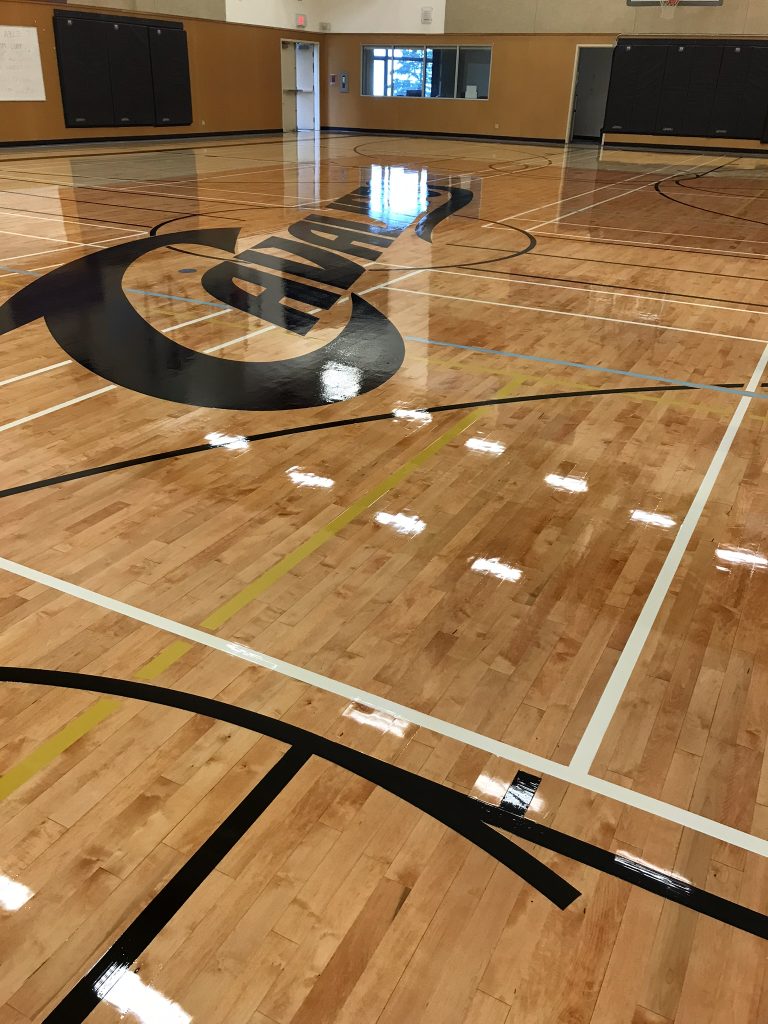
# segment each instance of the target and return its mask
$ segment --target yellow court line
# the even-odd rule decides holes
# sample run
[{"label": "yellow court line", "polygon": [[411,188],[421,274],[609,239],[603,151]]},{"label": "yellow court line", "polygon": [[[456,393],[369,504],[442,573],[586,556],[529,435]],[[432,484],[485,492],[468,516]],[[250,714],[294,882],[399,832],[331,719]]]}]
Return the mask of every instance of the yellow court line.
[{"label": "yellow court line", "polygon": [[[337,534],[390,490],[412,474],[489,410],[487,405],[474,410],[458,421],[421,451],[373,487],[313,535],[210,614],[200,623],[200,627],[214,632]],[[135,673],[137,680],[153,681],[195,646],[188,641],[174,641]],[[508,397],[528,375],[520,374],[511,379],[494,397]]]},{"label": "yellow court line", "polygon": [[0,800],[5,799],[51,763],[59,755],[121,707],[121,702],[113,699],[100,699],[34,750],[30,754],[0,777]]}]

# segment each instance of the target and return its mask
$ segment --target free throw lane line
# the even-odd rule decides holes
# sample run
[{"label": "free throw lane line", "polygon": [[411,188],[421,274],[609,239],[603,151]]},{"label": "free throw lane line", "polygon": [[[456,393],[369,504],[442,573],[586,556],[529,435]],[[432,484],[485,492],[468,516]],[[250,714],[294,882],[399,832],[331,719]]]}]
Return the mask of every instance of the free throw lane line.
[{"label": "free throw lane line", "polygon": [[[670,548],[666,558],[586,728],[569,765],[578,772],[588,773],[612,720],[639,659],[678,569],[752,399],[744,395],[739,402]],[[768,343],[766,343],[746,389],[751,390],[757,387],[768,363]]]},{"label": "free throw lane line", "polygon": [[410,723],[546,775],[551,776],[737,847],[768,858],[768,841],[694,813],[599,778],[595,778],[575,769],[470,730],[269,655],[239,643],[233,642],[93,591],[10,560],[0,557],[0,569],[20,577],[104,609],[266,669],[402,719]]}]

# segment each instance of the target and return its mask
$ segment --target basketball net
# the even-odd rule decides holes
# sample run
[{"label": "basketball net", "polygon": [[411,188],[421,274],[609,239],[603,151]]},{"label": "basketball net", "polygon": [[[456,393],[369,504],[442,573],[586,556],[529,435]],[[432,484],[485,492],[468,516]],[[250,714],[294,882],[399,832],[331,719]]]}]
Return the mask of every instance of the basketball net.
[{"label": "basketball net", "polygon": [[660,0],[661,12],[663,18],[669,18],[672,16],[674,9],[678,6],[679,0]]}]

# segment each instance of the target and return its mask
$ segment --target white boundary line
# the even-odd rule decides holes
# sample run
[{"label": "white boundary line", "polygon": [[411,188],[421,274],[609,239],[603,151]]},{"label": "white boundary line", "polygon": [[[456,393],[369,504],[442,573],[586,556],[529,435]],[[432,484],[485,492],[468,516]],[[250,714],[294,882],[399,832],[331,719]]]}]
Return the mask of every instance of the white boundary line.
[{"label": "white boundary line", "polygon": [[[676,165],[679,170],[679,165],[666,164],[658,168],[652,168],[648,170],[608,185],[600,186],[575,195],[563,198],[563,196],[551,202],[511,215],[501,218],[494,223],[489,223],[482,226],[488,228],[494,227],[500,223],[504,223],[509,220],[515,220],[523,217],[543,209],[565,203],[611,188],[619,188],[624,184],[636,180],[641,177],[651,176]],[[642,187],[655,183],[652,181],[645,183]],[[595,172],[598,173],[600,169],[599,166],[594,168]]]},{"label": "white boundary line", "polygon": [[167,333],[187,327],[232,312],[234,309],[222,309],[191,320],[170,326],[162,329],[161,333]]},{"label": "white boundary line", "polygon": [[501,302],[418,290],[397,288],[391,285],[383,285],[390,290],[402,294],[418,295],[520,310],[528,310],[543,313],[635,326],[648,329],[673,331],[732,340],[742,340],[764,345],[764,339],[708,331],[659,323],[629,320],[598,315]]},{"label": "white boundary line", "polygon": [[0,569],[35,583],[203,646],[218,651],[341,697],[387,713],[425,729],[596,793],[761,856],[768,856],[768,841],[678,807],[576,770],[567,766],[395,702],[248,647],[104,595],[0,556]]},{"label": "white boundary line", "polygon": [[[733,415],[672,544],[660,571],[642,609],[570,762],[570,767],[579,772],[588,773],[620,702],[688,546],[751,401],[750,397],[742,397]],[[768,343],[766,343],[750,380],[745,390],[756,390],[768,362]]]},{"label": "white boundary line", "polygon": [[59,239],[48,236],[42,236],[0,229],[0,235],[8,235],[16,237],[32,238],[39,240],[44,240],[60,242],[67,244],[103,248],[107,247],[101,243],[78,241],[80,242],[70,242],[66,239]]},{"label": "white boundary line", "polygon": [[[678,165],[672,173],[661,178],[657,178],[638,187],[620,194],[616,196],[612,196],[574,211],[564,213],[553,219],[532,226],[528,226],[526,230],[533,232],[545,226],[559,222],[567,218],[605,204],[635,193],[658,183],[680,175],[683,169]],[[692,165],[694,168],[707,166],[705,162]],[[662,166],[661,170],[667,169]],[[715,167],[719,165],[714,164]]]},{"label": "white boundary line", "polygon": [[630,228],[620,226],[599,224],[597,225],[578,223],[573,223],[572,227],[581,227],[593,229],[598,227],[600,230],[623,231],[629,231],[633,233],[658,234],[665,235],[673,234],[682,237],[702,238],[712,240],[721,240],[745,243],[768,245],[768,240],[746,239],[741,239],[728,236],[714,236],[694,234],[688,232],[642,229],[635,227]]},{"label": "white boundary line", "polygon": [[[600,238],[561,232],[546,232],[540,234],[538,238],[548,238],[560,240],[574,240],[596,244],[612,244],[627,247],[646,247],[672,251],[722,255],[734,258],[768,259],[768,254],[747,251],[731,250],[720,250],[702,246],[689,246],[639,241],[615,238]],[[696,273],[696,270],[688,270],[681,268],[669,267],[670,272]],[[582,262],[589,262],[589,258],[585,256]]]},{"label": "white boundary line", "polygon": [[71,251],[72,248],[78,247],[79,243],[65,243],[64,245],[56,248],[13,256],[3,258],[3,262],[7,264],[8,262],[34,257],[32,256],[42,255],[54,252],[58,252]]},{"label": "white boundary line", "polygon": [[[130,226],[106,222],[100,222],[81,219],[58,214],[54,215],[45,215],[37,213],[23,212],[23,213],[4,208],[0,208],[0,220],[5,216],[10,216],[23,219],[31,218],[40,220],[59,221],[66,223],[73,223],[83,226],[92,226],[104,229],[112,229],[116,226]],[[147,229],[135,228],[134,233],[138,235],[144,235]]]},{"label": "white boundary line", "polygon": [[[75,242],[65,242],[61,247],[40,251],[2,258],[4,263],[24,259],[55,252],[69,252],[72,248],[83,247],[107,248],[106,243],[112,242],[128,238],[135,238],[136,234],[133,232],[129,235],[117,236],[113,238],[104,239],[101,243]],[[25,236],[28,237],[38,237],[36,236]]]},{"label": "white boundary line", "polygon": [[31,371],[14,376],[0,381],[0,387],[1,387],[39,375],[59,368],[70,364],[72,362],[71,358],[63,361],[56,363]]},{"label": "white boundary line", "polygon": [[82,395],[67,401],[28,415],[0,426],[0,432],[4,432],[11,429],[60,410],[74,405],[107,392],[115,389],[116,385],[112,384],[91,392]]},{"label": "white boundary line", "polygon": [[[425,272],[464,277],[469,277],[505,283],[570,291],[582,292],[588,295],[601,295],[621,297],[642,301],[646,300],[651,301],[741,313],[768,316],[768,312],[739,306],[729,306],[672,298],[660,292],[656,295],[595,288],[585,281],[580,288],[574,278],[574,284],[553,283],[506,276],[506,272],[489,269],[482,274],[438,268],[425,268]],[[488,274],[504,274],[503,278],[489,278]]]}]

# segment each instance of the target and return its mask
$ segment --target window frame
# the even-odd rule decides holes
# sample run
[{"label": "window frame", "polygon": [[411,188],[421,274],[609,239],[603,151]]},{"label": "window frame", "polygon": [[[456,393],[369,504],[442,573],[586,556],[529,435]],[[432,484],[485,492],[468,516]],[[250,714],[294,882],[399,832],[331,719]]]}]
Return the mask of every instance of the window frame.
[{"label": "window frame", "polygon": [[[432,101],[439,100],[448,101],[459,100],[467,102],[486,102],[490,99],[493,62],[493,44],[414,44],[385,42],[387,43],[362,43],[360,54],[360,97],[368,99],[428,100]],[[387,94],[381,95],[364,91],[366,83],[366,50],[374,51],[378,49],[387,51],[400,50],[422,50],[421,96],[407,96]],[[488,75],[488,96],[472,98],[457,95],[461,50],[481,50],[489,52]],[[453,96],[430,96],[425,94],[427,79],[427,50],[455,50],[456,54]],[[387,79],[387,70],[393,58],[388,51],[384,57],[377,57],[372,51],[370,61],[372,70],[375,61],[381,61],[384,66],[385,88]],[[371,83],[374,77],[371,73]]]}]

